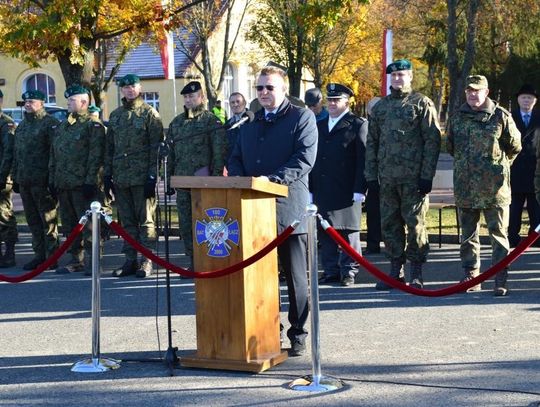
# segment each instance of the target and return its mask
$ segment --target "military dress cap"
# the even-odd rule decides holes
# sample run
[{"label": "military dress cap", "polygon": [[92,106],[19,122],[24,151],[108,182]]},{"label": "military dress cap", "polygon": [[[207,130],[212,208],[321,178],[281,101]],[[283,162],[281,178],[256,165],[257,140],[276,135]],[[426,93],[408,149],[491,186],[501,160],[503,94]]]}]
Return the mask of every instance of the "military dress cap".
[{"label": "military dress cap", "polygon": [[393,62],[387,66],[386,71],[387,74],[391,74],[393,72],[407,70],[411,70],[412,68],[412,64],[409,60],[405,59],[401,59]]},{"label": "military dress cap", "polygon": [[486,77],[482,75],[471,75],[466,78],[466,88],[469,88],[477,90],[484,89],[488,89],[488,82]]},{"label": "military dress cap", "polygon": [[344,85],[336,83],[330,83],[326,86],[327,92],[327,97],[328,99],[335,98],[348,98],[354,95],[354,93],[351,89]]},{"label": "military dress cap", "polygon": [[198,81],[192,81],[185,85],[184,87],[181,91],[180,94],[183,95],[193,93],[198,91],[202,89],[201,83]]},{"label": "military dress cap", "polygon": [[137,75],[133,74],[128,74],[123,77],[122,77],[118,83],[119,86],[122,87],[132,85],[139,83],[140,83],[140,79]]},{"label": "military dress cap", "polygon": [[312,89],[308,89],[305,93],[305,104],[308,106],[314,106],[321,102],[323,98],[322,91],[318,88],[310,88]]},{"label": "military dress cap", "polygon": [[538,94],[536,90],[533,85],[529,84],[524,84],[519,90],[516,94],[516,98],[517,97],[523,94],[530,95],[534,96],[534,97],[538,98]]},{"label": "military dress cap", "polygon": [[40,100],[45,101],[45,94],[42,92],[38,90],[28,90],[22,94],[22,99],[24,100],[31,99],[36,100]]},{"label": "military dress cap", "polygon": [[90,95],[90,91],[86,88],[80,85],[73,85],[69,87],[68,87],[64,93],[64,98],[68,98],[75,95],[82,94],[86,94]]},{"label": "military dress cap", "polygon": [[101,109],[98,107],[94,105],[90,105],[88,109],[88,112],[91,113],[97,113],[101,112]]}]

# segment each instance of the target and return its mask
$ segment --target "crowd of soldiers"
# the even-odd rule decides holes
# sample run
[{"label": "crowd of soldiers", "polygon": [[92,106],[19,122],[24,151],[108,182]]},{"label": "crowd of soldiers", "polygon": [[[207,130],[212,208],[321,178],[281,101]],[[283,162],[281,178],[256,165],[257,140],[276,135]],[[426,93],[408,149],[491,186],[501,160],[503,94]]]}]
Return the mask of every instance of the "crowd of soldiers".
[{"label": "crowd of soldiers", "polygon": [[[409,261],[409,284],[422,289],[424,281],[423,270],[429,251],[426,216],[441,145],[441,131],[435,106],[429,98],[412,89],[413,69],[409,60],[397,60],[386,68],[391,80],[390,94],[371,104],[368,120],[351,113],[349,102],[354,92],[344,84],[330,83],[326,89],[327,109],[323,104],[323,93],[318,89],[307,90],[305,97],[309,110],[298,106],[301,102],[287,95],[288,85],[285,70],[278,66],[266,66],[258,77],[255,121],[241,127],[232,126],[246,114],[247,102],[243,95],[234,91],[229,100],[233,116],[229,119],[206,110],[206,100],[200,81],[189,82],[182,90],[185,110],[171,121],[166,136],[159,113],[142,99],[140,78],[130,73],[118,81],[122,97],[121,105],[110,114],[107,130],[90,104],[90,90],[74,84],[65,91],[69,115],[61,124],[44,110],[45,94],[34,89],[23,93],[25,117],[17,127],[8,116],[0,112],[0,240],[4,246],[0,258],[0,267],[14,267],[17,230],[11,199],[12,190],[20,194],[31,235],[34,258],[22,267],[28,271],[40,265],[58,248],[58,207],[64,229],[69,233],[93,200],[100,200],[108,212],[113,196],[123,228],[142,245],[152,250],[156,240],[156,186],[160,173],[158,146],[165,147],[170,155],[167,178],[174,175],[257,175],[288,186],[290,197],[278,199],[278,227],[311,201],[318,205],[320,212],[359,253],[362,203],[367,199],[368,223],[380,227],[392,278],[405,283],[405,263]],[[462,229],[460,252],[464,282],[480,274],[479,219],[484,214],[492,244],[492,264],[502,260],[520,237],[515,225],[509,243],[508,232],[511,202],[520,225],[523,202],[527,200],[531,222],[539,217],[532,173],[536,167],[536,195],[540,198],[540,166],[536,164],[534,134],[540,119],[533,109],[538,94],[527,84],[517,94],[521,112],[511,114],[490,98],[487,78],[473,74],[466,79],[466,101],[447,122],[447,150],[454,158],[454,191]],[[289,335],[294,353],[301,354],[305,347],[307,307],[307,283],[305,279],[305,232],[300,229],[278,253],[286,274],[292,311]],[[321,284],[339,282],[346,287],[353,284],[359,265],[321,232],[320,237],[323,270]],[[191,199],[189,192],[165,186],[165,193],[176,197],[180,228],[191,269],[193,262]],[[87,229],[69,248],[70,260],[65,267],[50,266],[60,273],[91,272],[89,251],[92,237]],[[124,242],[125,263],[112,275],[146,277],[153,273],[153,264],[145,257],[138,259],[135,249]],[[512,192],[510,181],[511,163],[521,156],[530,186]],[[507,295],[507,268],[496,275],[494,295]],[[381,281],[375,286],[379,291],[392,288]],[[379,236],[371,248],[369,252],[379,252]],[[522,140],[528,151],[520,155]]]}]

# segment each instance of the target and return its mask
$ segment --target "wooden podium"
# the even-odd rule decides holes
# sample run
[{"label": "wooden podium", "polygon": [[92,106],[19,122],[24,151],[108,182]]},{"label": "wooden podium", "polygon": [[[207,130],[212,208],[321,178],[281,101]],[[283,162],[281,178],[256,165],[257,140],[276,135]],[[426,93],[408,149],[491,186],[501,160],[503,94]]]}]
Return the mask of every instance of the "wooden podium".
[{"label": "wooden podium", "polygon": [[[251,266],[226,276],[212,279],[195,279],[197,350],[194,355],[180,358],[181,366],[226,370],[261,372],[287,359],[287,352],[280,349],[279,286],[277,267],[277,251],[275,250]],[[191,190],[194,250],[194,271],[208,271],[220,269],[237,263],[258,252],[276,237],[276,196],[287,196],[288,187],[252,177],[196,177],[172,176],[171,187]]]}]

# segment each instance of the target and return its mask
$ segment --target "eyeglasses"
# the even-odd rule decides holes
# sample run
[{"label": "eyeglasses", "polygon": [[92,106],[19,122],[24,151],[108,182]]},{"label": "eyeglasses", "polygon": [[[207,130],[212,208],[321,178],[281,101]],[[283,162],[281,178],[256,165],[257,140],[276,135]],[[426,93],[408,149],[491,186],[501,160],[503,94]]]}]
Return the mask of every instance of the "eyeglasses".
[{"label": "eyeglasses", "polygon": [[269,91],[274,91],[275,87],[276,86],[270,85],[257,85],[256,87],[255,85],[256,90],[260,92],[264,90],[265,89]]}]

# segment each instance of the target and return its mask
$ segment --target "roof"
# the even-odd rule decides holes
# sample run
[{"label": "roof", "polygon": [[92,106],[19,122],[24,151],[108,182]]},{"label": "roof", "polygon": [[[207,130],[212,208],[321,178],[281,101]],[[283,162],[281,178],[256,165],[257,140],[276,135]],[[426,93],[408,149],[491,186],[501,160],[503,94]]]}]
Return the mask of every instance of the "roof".
[{"label": "roof", "polygon": [[[159,52],[154,46],[145,42],[130,52],[116,74],[115,79],[120,78],[127,74],[135,74],[142,79],[163,79],[164,75]],[[175,77],[180,78],[184,77],[188,69],[192,64],[185,54],[179,50],[181,47],[178,33],[173,32],[173,36],[175,47],[174,57],[175,71]],[[194,34],[188,34],[186,30],[181,30],[180,35],[188,37],[184,41],[187,49],[194,55],[198,54],[198,49]],[[116,62],[116,58],[109,58],[106,69],[107,73],[111,71]]]}]

